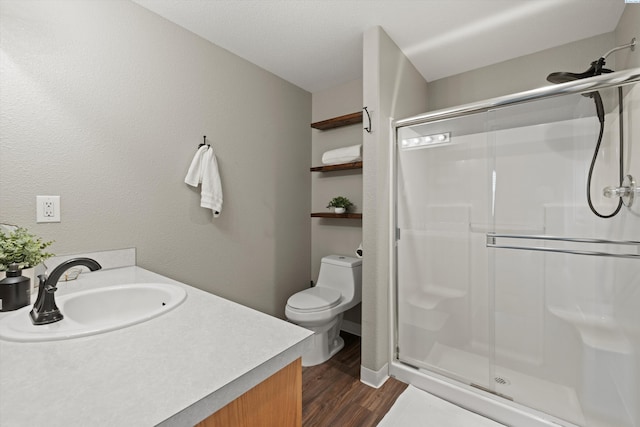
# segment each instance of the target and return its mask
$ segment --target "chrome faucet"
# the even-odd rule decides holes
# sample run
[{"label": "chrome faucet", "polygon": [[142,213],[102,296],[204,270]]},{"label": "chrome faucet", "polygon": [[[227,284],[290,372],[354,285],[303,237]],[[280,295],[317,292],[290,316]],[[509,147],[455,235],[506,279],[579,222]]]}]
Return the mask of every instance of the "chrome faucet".
[{"label": "chrome faucet", "polygon": [[66,261],[60,264],[53,270],[49,276],[44,274],[38,276],[39,282],[39,288],[38,295],[30,314],[33,325],[42,325],[56,322],[62,320],[64,316],[58,308],[55,302],[54,294],[57,289],[56,285],[63,273],[68,269],[75,266],[82,265],[87,267],[92,271],[98,270],[102,268],[100,264],[94,260],[89,258],[75,258]]}]

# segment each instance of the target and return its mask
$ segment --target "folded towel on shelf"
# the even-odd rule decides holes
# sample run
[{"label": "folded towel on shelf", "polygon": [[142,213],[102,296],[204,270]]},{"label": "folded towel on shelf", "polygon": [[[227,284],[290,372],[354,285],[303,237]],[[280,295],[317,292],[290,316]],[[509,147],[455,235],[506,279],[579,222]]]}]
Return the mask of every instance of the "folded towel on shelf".
[{"label": "folded towel on shelf", "polygon": [[219,173],[216,156],[213,152],[213,148],[210,148],[203,156],[202,182],[201,193],[201,207],[212,209],[214,217],[218,217],[221,211],[223,200],[222,188]]},{"label": "folded towel on shelf", "polygon": [[215,218],[220,215],[223,199],[221,182],[216,157],[211,147],[207,145],[203,145],[198,150],[191,163],[185,179],[185,183],[196,188],[201,183],[201,207],[211,209]]},{"label": "folded towel on shelf", "polygon": [[201,181],[202,175],[202,161],[204,153],[210,148],[206,145],[202,145],[197,151],[192,161],[185,178],[185,183],[191,186],[197,187]]},{"label": "folded towel on shelf", "polygon": [[360,161],[362,160],[362,144],[355,145],[341,148],[328,151],[323,154],[322,159],[322,163],[326,165],[336,164]]}]

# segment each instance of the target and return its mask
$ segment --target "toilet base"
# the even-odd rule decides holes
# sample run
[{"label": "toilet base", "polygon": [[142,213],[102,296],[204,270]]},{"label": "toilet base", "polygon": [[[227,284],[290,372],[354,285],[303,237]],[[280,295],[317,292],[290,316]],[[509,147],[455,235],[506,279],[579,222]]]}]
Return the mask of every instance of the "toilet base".
[{"label": "toilet base", "polygon": [[341,314],[327,324],[316,326],[303,326],[315,333],[310,339],[310,343],[302,355],[302,367],[314,366],[326,362],[344,347],[344,342],[343,338],[339,336],[343,315]]}]

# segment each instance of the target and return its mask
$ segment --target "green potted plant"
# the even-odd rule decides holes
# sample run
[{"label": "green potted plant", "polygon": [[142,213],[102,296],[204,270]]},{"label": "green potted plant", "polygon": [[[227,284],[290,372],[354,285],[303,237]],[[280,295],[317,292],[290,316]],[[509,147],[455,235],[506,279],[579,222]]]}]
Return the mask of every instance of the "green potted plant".
[{"label": "green potted plant", "polygon": [[347,198],[342,196],[339,196],[332,199],[327,206],[327,208],[333,207],[335,212],[335,213],[339,214],[344,213],[354,204]]},{"label": "green potted plant", "polygon": [[45,260],[55,255],[44,250],[51,245],[54,241],[44,241],[40,238],[29,232],[26,228],[3,224],[0,227],[0,278],[5,277],[5,272],[10,264],[17,263],[23,271],[22,275],[31,279],[31,288],[32,292],[36,286],[33,268]]}]

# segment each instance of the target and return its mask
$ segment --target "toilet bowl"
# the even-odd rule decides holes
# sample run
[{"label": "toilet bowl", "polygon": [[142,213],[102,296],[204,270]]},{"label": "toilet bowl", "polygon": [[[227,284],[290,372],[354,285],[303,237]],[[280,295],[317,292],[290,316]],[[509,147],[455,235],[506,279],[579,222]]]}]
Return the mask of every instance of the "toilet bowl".
[{"label": "toilet bowl", "polygon": [[302,366],[313,366],[327,361],[344,346],[344,341],[339,335],[344,312],[361,302],[361,276],[362,259],[337,255],[331,255],[322,258],[319,275],[316,286],[296,293],[289,298],[285,310],[285,315],[289,321],[314,332],[309,347],[303,352],[302,361]]}]

